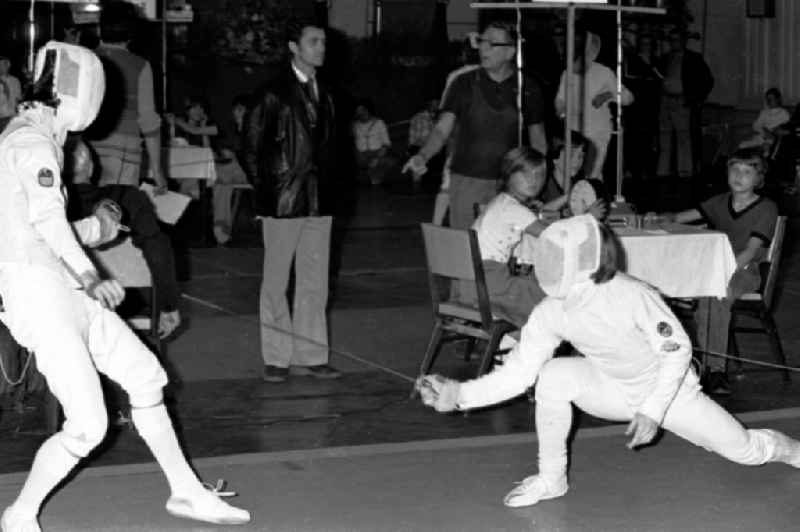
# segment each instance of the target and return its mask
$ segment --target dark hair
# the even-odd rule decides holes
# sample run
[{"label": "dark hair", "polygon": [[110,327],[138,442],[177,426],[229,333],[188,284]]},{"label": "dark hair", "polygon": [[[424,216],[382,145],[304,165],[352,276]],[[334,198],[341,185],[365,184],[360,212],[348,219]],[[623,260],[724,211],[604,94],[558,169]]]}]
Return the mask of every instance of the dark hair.
[{"label": "dark hair", "polygon": [[323,29],[318,22],[310,18],[302,17],[291,17],[287,22],[285,28],[285,43],[293,42],[298,44],[303,35],[304,30],[309,27]]},{"label": "dark hair", "polygon": [[727,162],[727,168],[729,168],[733,165],[739,163],[745,164],[754,168],[761,177],[761,181],[756,188],[760,187],[763,183],[767,170],[767,163],[762,154],[760,147],[752,147],[748,148],[741,148],[734,151],[729,158]]},{"label": "dark hair", "polygon": [[782,94],[780,90],[776,87],[770,87],[765,93],[765,98],[770,96],[771,95],[778,99],[780,102],[782,99]]},{"label": "dark hair", "polygon": [[[581,148],[586,149],[589,142],[586,136],[576,130],[572,130],[570,136],[570,144],[572,148]],[[557,138],[560,143],[562,147],[566,144],[566,142],[562,135]]]},{"label": "dark hair", "polygon": [[123,1],[112,1],[114,2],[104,3],[100,18],[100,36],[103,41],[113,43],[123,43],[131,40],[135,32],[136,24],[141,15],[139,8],[131,3]]},{"label": "dark hair", "polygon": [[546,159],[539,151],[527,146],[520,146],[511,150],[505,154],[501,162],[501,179],[504,189],[507,184],[509,179],[514,173],[528,169],[537,170],[541,168],[543,171],[543,179],[546,172]]},{"label": "dark hair", "polygon": [[201,98],[191,97],[185,99],[185,110],[187,111],[194,107],[201,107],[204,111],[208,112],[209,108],[208,102]]},{"label": "dark hair", "polygon": [[375,115],[375,106],[373,101],[369,98],[364,98],[360,98],[356,101],[355,108],[356,110],[359,107],[364,107],[372,117]]},{"label": "dark hair", "polygon": [[516,24],[510,20],[502,19],[493,19],[486,24],[483,29],[484,32],[489,29],[497,29],[505,32],[508,36],[510,41],[516,42],[517,37],[517,33]]},{"label": "dark hair", "polygon": [[626,271],[626,258],[624,249],[617,236],[610,227],[603,223],[598,222],[599,230],[601,237],[601,243],[600,264],[598,268],[589,278],[597,284],[601,284],[609,281],[614,278],[618,271]]}]

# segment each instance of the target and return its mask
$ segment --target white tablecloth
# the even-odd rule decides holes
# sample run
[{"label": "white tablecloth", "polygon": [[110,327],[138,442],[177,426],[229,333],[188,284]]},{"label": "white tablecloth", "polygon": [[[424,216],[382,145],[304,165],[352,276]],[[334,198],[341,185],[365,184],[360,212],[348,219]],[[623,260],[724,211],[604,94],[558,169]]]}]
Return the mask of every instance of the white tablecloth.
[{"label": "white tablecloth", "polygon": [[669,224],[657,229],[648,230],[621,228],[616,230],[626,251],[628,273],[656,287],[666,296],[684,298],[707,297],[725,297],[728,283],[736,267],[735,257],[728,239],[724,233],[678,224]]},{"label": "white tablecloth", "polygon": [[214,156],[214,152],[209,147],[187,146],[172,146],[163,149],[163,155],[166,159],[166,166],[169,178],[178,180],[187,179],[195,179],[207,181],[209,185],[216,181],[217,175]]}]

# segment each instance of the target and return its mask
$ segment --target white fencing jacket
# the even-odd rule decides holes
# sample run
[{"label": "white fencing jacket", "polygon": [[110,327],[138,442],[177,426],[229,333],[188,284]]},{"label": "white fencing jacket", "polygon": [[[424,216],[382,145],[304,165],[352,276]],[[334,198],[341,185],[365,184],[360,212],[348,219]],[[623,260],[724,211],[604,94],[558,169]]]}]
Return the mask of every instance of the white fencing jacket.
[{"label": "white fencing jacket", "polygon": [[551,358],[556,347],[564,340],[568,341],[600,371],[618,383],[632,409],[660,423],[681,385],[697,385],[697,376],[689,368],[692,350],[691,343],[684,329],[656,291],[644,283],[619,272],[612,280],[601,284],[588,281],[573,285],[565,299],[549,297],[536,307],[522,330],[521,341],[509,355],[504,364],[486,376],[460,384],[458,408],[467,409],[497,403],[521,394],[534,383],[543,364]]}]

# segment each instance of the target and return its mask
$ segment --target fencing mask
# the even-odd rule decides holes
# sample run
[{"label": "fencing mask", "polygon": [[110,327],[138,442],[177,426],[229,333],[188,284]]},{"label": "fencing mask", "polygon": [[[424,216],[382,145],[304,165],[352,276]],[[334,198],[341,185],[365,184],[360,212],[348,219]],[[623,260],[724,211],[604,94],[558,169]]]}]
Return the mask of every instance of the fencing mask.
[{"label": "fencing mask", "polygon": [[35,66],[35,85],[41,86],[50,85],[53,100],[58,102],[55,113],[56,134],[62,140],[68,131],[81,131],[91,124],[95,118],[102,102],[105,90],[105,77],[101,62],[93,52],[83,47],[54,41],[50,41],[37,51]]},{"label": "fencing mask", "polygon": [[534,252],[534,265],[537,279],[543,291],[551,297],[560,298],[566,297],[571,287],[579,283],[589,281],[592,274],[599,268],[601,255],[602,241],[598,223],[592,215],[580,215],[558,221],[549,226],[541,233]]}]

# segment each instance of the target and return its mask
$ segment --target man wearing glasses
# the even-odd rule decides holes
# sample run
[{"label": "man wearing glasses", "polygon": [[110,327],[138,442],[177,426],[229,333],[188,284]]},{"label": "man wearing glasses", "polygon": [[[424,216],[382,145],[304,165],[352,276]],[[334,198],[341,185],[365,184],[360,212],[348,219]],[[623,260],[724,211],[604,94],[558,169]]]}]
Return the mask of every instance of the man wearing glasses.
[{"label": "man wearing glasses", "polygon": [[[518,115],[516,99],[517,83],[514,61],[517,34],[513,25],[505,22],[490,22],[477,40],[480,60],[480,68],[462,74],[455,78],[446,93],[436,125],[419,152],[408,160],[403,170],[411,170],[416,176],[427,172],[426,163],[442,149],[458,124],[455,134],[455,147],[451,162],[450,205],[450,227],[468,229],[474,220],[473,204],[487,202],[496,195],[500,166],[503,155],[518,144]],[[540,87],[528,77],[523,83],[523,107],[522,118],[527,129],[530,146],[546,154],[547,145],[544,128],[544,100]]]}]

